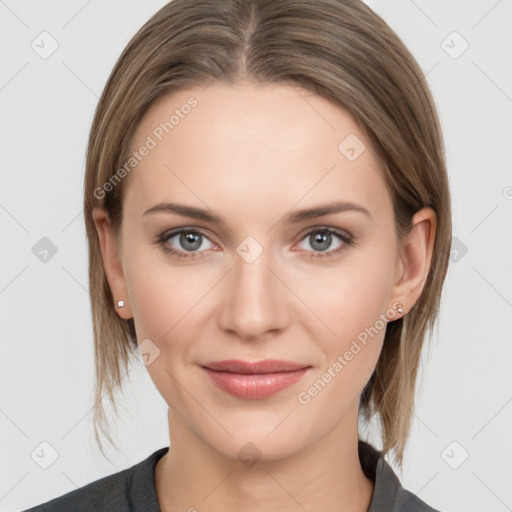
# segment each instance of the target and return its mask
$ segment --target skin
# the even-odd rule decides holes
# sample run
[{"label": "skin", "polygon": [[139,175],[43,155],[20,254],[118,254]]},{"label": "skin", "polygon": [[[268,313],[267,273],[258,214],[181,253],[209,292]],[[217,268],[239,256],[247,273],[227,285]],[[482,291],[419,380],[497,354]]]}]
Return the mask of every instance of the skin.
[{"label": "skin", "polygon": [[[168,405],[170,451],[157,463],[155,474],[157,495],[162,510],[243,511],[337,510],[366,512],[375,486],[364,476],[357,453],[359,396],[377,364],[386,328],[381,329],[307,405],[299,402],[297,396],[317,381],[365,328],[375,325],[381,314],[394,321],[392,305],[400,301],[406,315],[422,291],[430,263],[435,231],[435,212],[426,207],[413,216],[414,228],[406,240],[399,242],[395,236],[391,198],[381,177],[377,157],[361,129],[344,109],[309,91],[286,85],[261,85],[245,82],[234,85],[215,84],[160,97],[139,124],[132,148],[138,148],[152,131],[193,94],[199,103],[133,170],[125,192],[121,235],[117,243],[104,210],[93,210],[106,273],[115,300],[124,299],[125,307],[116,310],[123,319],[134,318],[138,340],[150,339],[161,352],[147,367],[154,384]],[[234,358],[255,361],[272,357],[312,365],[299,382],[266,399],[248,400],[230,396],[215,386],[199,365],[208,361]],[[290,212],[337,200],[350,201],[368,209],[370,217],[356,211],[344,211],[290,225],[284,219]],[[226,223],[218,225],[165,212],[143,215],[151,206],[167,201],[209,209]],[[182,226],[204,232],[200,248],[192,248],[173,234],[164,244],[193,257],[173,257],[154,241],[163,233]],[[353,162],[338,150],[339,143],[354,133],[367,147]],[[333,234],[330,244],[315,245],[315,234],[327,227],[351,234],[356,243],[350,246]],[[248,235],[264,250],[251,264],[238,255],[236,249]],[[236,455],[248,441],[257,447],[262,458],[249,468]],[[330,251],[333,257],[321,259],[314,256]]]}]

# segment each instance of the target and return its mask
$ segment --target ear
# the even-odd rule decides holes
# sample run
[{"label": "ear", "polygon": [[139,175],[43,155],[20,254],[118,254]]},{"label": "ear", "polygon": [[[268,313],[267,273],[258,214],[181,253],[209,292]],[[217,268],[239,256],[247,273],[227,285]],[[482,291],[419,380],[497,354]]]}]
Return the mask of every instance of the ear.
[{"label": "ear", "polygon": [[437,220],[436,214],[432,208],[426,207],[416,212],[412,219],[412,227],[410,232],[400,245],[395,274],[395,283],[392,290],[392,305],[400,301],[403,305],[403,316],[412,308],[421,295],[430,267],[433,251]]},{"label": "ear", "polygon": [[[133,316],[129,302],[126,283],[121,263],[119,247],[112,228],[110,219],[107,212],[101,208],[94,208],[92,214],[96,229],[98,234],[104,268],[109,285],[115,302],[114,307],[120,317],[127,320]],[[117,304],[118,300],[123,300],[124,304],[120,309]]]}]

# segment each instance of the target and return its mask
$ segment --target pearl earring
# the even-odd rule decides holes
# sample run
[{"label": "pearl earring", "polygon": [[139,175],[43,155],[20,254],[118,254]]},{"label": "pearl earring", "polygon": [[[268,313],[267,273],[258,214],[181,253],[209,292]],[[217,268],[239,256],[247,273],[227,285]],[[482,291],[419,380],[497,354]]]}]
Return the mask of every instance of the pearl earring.
[{"label": "pearl earring", "polygon": [[402,314],[403,312],[403,310],[402,303],[397,303],[399,304],[395,304],[394,307],[399,314]]},{"label": "pearl earring", "polygon": [[123,300],[119,300],[117,303],[118,308],[122,308],[124,306],[124,302]]}]

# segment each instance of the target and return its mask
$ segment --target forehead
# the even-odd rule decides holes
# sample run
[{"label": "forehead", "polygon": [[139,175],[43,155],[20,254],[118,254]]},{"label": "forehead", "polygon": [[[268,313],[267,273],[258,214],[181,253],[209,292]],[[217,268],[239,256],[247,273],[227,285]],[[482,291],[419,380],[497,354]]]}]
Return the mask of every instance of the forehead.
[{"label": "forehead", "polygon": [[149,208],[154,202],[183,199],[200,207],[213,203],[217,206],[228,205],[242,209],[252,206],[269,211],[272,205],[281,205],[281,209],[289,209],[300,200],[302,207],[328,200],[347,200],[371,205],[376,213],[391,206],[379,169],[378,160],[364,133],[349,113],[338,105],[299,87],[284,84],[263,85],[248,83],[233,85],[214,83],[206,87],[188,89],[160,97],[147,112],[136,131],[131,151],[137,151],[144,146],[149,148],[132,173],[126,197],[137,208]]}]

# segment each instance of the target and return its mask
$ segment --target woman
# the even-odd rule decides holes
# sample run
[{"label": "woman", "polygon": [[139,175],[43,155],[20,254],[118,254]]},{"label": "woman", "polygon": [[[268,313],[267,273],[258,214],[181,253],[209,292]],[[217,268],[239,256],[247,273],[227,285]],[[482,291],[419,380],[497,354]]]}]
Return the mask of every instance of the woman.
[{"label": "woman", "polygon": [[[133,352],[138,354],[167,405],[170,443],[132,467],[96,481],[30,510],[110,510],[179,511],[257,510],[430,511],[435,510],[403,487],[383,456],[390,453],[400,465],[409,431],[419,359],[428,330],[432,334],[448,264],[451,236],[450,199],[441,131],[434,103],[417,62],[386,23],[359,0],[173,0],[154,15],[129,42],[109,78],[95,114],[87,154],[84,208],[89,249],[91,305],[94,325],[97,380],[96,425],[110,440],[101,397],[112,397]],[[359,437],[359,419],[367,423],[375,415],[382,428],[382,448],[378,450]]]}]

